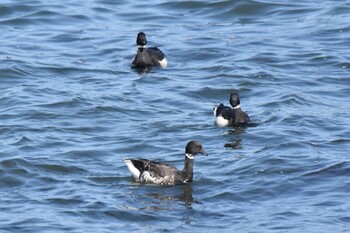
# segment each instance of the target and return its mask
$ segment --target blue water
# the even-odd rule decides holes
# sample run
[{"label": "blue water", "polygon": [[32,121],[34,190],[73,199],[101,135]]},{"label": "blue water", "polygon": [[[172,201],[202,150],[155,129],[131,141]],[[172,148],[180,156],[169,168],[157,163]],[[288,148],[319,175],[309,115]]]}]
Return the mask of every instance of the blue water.
[{"label": "blue water", "polygon": [[[0,2],[0,91],[0,232],[350,232],[350,226],[350,110],[350,0],[301,1],[249,0],[185,1],[151,0],[147,2],[99,0],[80,1],[7,0]],[[140,157],[165,161],[182,169],[186,142],[193,139],[201,141],[209,156],[196,156],[194,181],[191,185],[162,187],[135,183],[121,160],[125,157]],[[155,68],[144,73],[130,68],[130,62],[136,51],[135,39],[139,31],[145,31],[150,46],[159,46],[167,56],[170,65],[164,69]],[[246,128],[219,128],[214,125],[213,106],[222,103],[228,105],[229,93],[239,91],[242,109],[250,115],[254,125]]]}]

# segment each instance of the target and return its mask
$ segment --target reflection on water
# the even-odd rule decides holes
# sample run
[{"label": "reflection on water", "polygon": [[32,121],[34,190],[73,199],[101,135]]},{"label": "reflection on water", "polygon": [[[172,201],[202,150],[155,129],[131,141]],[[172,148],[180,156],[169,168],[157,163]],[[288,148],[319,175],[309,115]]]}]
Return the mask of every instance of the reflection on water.
[{"label": "reflection on water", "polygon": [[176,209],[177,204],[182,205],[190,209],[193,203],[199,203],[192,197],[192,184],[181,185],[173,186],[163,186],[149,185],[139,184],[137,188],[132,191],[132,196],[135,200],[132,205],[132,207],[129,206],[128,208],[136,209],[157,210],[172,210]]},{"label": "reflection on water", "polygon": [[242,143],[242,138],[239,136],[242,135],[251,127],[256,127],[260,124],[256,123],[248,123],[250,124],[244,126],[226,127],[229,128],[225,131],[224,135],[227,137],[230,137],[229,142],[225,143],[224,146],[226,148],[241,149],[243,148]]},{"label": "reflection on water", "polygon": [[182,190],[183,192],[177,196],[178,200],[184,202],[186,207],[191,208],[191,206],[193,202],[197,203],[193,197],[192,194],[192,188],[191,184],[187,184],[182,186]]},{"label": "reflection on water", "polygon": [[152,71],[152,69],[157,69],[157,67],[146,67],[142,68],[136,67],[138,68],[134,67],[133,68],[129,68],[138,74],[141,75],[148,73]]},{"label": "reflection on water", "polygon": [[245,132],[245,128],[243,127],[234,127],[236,128],[227,130],[226,134],[230,134],[239,135]]},{"label": "reflection on water", "polygon": [[236,139],[233,139],[231,142],[227,143],[224,144],[224,147],[229,147],[235,149],[242,149],[242,139],[240,138]]},{"label": "reflection on water", "polygon": [[[171,190],[170,190],[163,189],[163,193],[153,193],[145,194],[149,197],[156,198],[159,202],[160,200],[159,204],[167,204],[172,203],[175,201],[183,202],[184,204],[187,208],[191,208],[192,203],[195,201],[192,195],[192,188],[191,184],[186,184],[188,185],[182,185],[171,187]],[[171,191],[171,193],[166,192]]]}]

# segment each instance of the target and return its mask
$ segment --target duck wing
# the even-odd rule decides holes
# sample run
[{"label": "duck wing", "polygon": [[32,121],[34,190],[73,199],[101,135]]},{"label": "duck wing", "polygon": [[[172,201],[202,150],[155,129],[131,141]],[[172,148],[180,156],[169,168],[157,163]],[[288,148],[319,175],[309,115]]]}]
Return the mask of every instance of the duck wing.
[{"label": "duck wing", "polygon": [[246,124],[250,122],[250,118],[247,113],[246,113],[239,109],[236,109],[234,113],[235,115],[234,125],[235,124]]},{"label": "duck wing", "polygon": [[147,50],[150,57],[152,61],[155,65],[162,66],[161,62],[165,61],[166,60],[165,55],[161,50],[156,47],[149,47]]},{"label": "duck wing", "polygon": [[140,164],[142,163],[142,171],[141,173],[146,171],[150,173],[150,175],[156,176],[159,177],[164,177],[171,176],[178,172],[179,170],[176,168],[168,164],[160,162],[147,160],[145,159],[140,159],[136,161]]},{"label": "duck wing", "polygon": [[246,122],[250,122],[251,120],[247,113],[242,111],[243,114],[245,119],[246,119]]},{"label": "duck wing", "polygon": [[146,160],[148,159],[126,159],[125,157],[124,162],[128,166],[129,170],[133,176],[137,181],[144,182],[161,184],[168,183],[170,184],[175,182],[176,177],[178,177],[183,173],[176,168],[170,165],[161,162]]}]

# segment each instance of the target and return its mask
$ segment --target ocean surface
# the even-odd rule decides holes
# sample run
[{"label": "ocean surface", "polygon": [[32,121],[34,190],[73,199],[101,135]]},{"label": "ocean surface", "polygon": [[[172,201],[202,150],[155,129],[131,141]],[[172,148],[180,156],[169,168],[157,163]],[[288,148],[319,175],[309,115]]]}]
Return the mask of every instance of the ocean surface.
[{"label": "ocean surface", "polygon": [[[350,0],[281,0],[195,0],[189,1],[151,0],[147,1],[79,0],[74,1],[28,0],[2,0],[0,7],[0,232],[78,232],[350,232]],[[179,168],[183,167],[185,145],[191,140],[200,140],[209,156],[196,156],[193,184],[180,186],[160,186],[139,184],[133,181],[122,159],[140,157],[169,163]],[[215,126],[212,108],[220,103],[228,105],[229,94],[235,90],[240,94],[242,109],[250,115],[253,123],[248,127],[219,127]],[[158,46],[166,55],[169,62],[167,69],[155,68],[143,71],[130,68],[130,62],[136,51],[136,34],[141,31],[146,32],[149,46]]]}]

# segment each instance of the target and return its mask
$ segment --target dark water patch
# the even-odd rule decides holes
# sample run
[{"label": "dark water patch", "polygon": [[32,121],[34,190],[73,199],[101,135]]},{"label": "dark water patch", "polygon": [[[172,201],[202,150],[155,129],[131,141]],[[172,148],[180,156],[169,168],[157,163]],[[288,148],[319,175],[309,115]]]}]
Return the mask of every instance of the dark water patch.
[{"label": "dark water patch", "polygon": [[312,172],[310,172],[304,175],[305,176],[315,177],[319,176],[326,177],[343,176],[349,174],[350,170],[349,163],[350,162],[344,161],[342,162],[328,166]]},{"label": "dark water patch", "polygon": [[89,180],[90,180],[96,184],[100,184],[98,185],[105,184],[110,185],[112,183],[120,183],[120,182],[125,180],[125,177],[117,177],[111,174],[111,176],[105,176],[101,175],[95,176],[89,176]]},{"label": "dark water patch", "polygon": [[[14,65],[12,61],[11,61],[6,68],[1,69],[1,76],[4,83],[7,79],[10,82],[14,82],[11,87],[13,87],[13,84],[18,83],[18,84],[21,83],[25,82],[25,81],[24,77],[31,76],[35,76],[35,74],[29,66],[24,62],[20,61],[15,61],[16,65]],[[4,86],[1,87],[4,88]]]},{"label": "dark water patch", "polygon": [[44,231],[49,232],[56,232],[58,227],[59,228],[63,230],[69,230],[67,231],[74,229],[71,227],[67,227],[62,224],[56,223],[52,221],[46,221],[41,218],[33,217],[27,217],[29,218],[22,219],[18,221],[12,222],[2,229],[9,231],[10,232],[16,231],[17,232],[34,232],[38,231],[35,229],[39,228]]},{"label": "dark water patch", "polygon": [[252,15],[257,16],[265,16],[273,14],[274,9],[284,8],[288,6],[293,6],[293,5],[256,1],[241,1],[231,2],[223,1],[209,2],[193,1],[189,1],[185,3],[173,3],[168,2],[166,3],[158,4],[159,7],[166,9],[176,9],[180,12],[173,14],[177,16],[188,17],[191,15],[196,15],[200,17],[210,17],[210,19],[218,21],[225,21],[229,20],[238,19],[245,23],[251,22],[247,20],[253,20]]},{"label": "dark water patch", "polygon": [[7,9],[8,14],[6,18],[0,22],[2,24],[9,26],[18,27],[23,26],[46,25],[51,22],[52,23],[54,22],[56,26],[62,23],[66,20],[75,21],[84,21],[88,20],[88,17],[82,14],[65,14],[65,12],[69,12],[69,7],[57,4],[58,5],[41,5],[40,2],[35,3],[33,2],[27,2],[23,4],[17,4],[7,5],[5,9]]},{"label": "dark water patch", "polygon": [[2,175],[1,178],[1,183],[2,187],[10,187],[12,188],[17,187],[23,185],[23,179],[16,178],[12,176],[10,176]]},{"label": "dark water patch", "polygon": [[75,97],[73,98],[64,100],[56,102],[45,104],[39,105],[38,107],[46,109],[58,109],[60,110],[65,109],[69,109],[80,108],[84,106],[89,106],[88,102],[87,100],[80,97]]},{"label": "dark water patch", "polygon": [[347,139],[343,138],[345,139],[336,139],[329,142],[332,143],[334,145],[341,144],[345,144],[349,142],[350,142],[350,138],[345,138]]},{"label": "dark water patch", "polygon": [[28,162],[24,159],[16,158],[12,158],[14,159],[10,159],[2,160],[1,162],[1,166],[4,168],[16,168],[20,166],[24,166],[28,165]]},{"label": "dark water patch", "polygon": [[37,164],[36,167],[41,170],[45,172],[63,174],[79,174],[87,172],[85,171],[87,170],[71,165],[72,166],[57,164]]},{"label": "dark water patch", "polygon": [[22,159],[17,158],[15,159],[6,159],[1,161],[0,164],[0,172],[2,187],[10,188],[17,187],[21,186],[26,183],[26,177],[30,175],[31,175],[31,173],[28,167],[29,166],[28,162]]},{"label": "dark water patch", "polygon": [[5,18],[6,17],[13,14],[14,12],[13,8],[9,6],[4,5],[0,7],[0,15]]},{"label": "dark water patch", "polygon": [[84,203],[84,201],[80,198],[82,197],[68,197],[66,198],[54,197],[52,198],[48,198],[44,200],[48,202],[48,203],[55,206],[61,206],[59,207],[68,206],[80,205]]},{"label": "dark water patch", "polygon": [[6,144],[10,145],[17,146],[21,147],[19,146],[24,146],[29,144],[33,141],[31,140],[27,137],[26,136],[22,136],[19,138],[15,138],[14,141],[9,142]]}]

